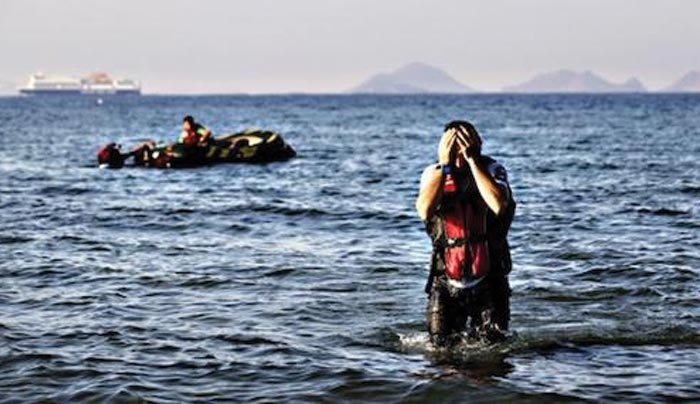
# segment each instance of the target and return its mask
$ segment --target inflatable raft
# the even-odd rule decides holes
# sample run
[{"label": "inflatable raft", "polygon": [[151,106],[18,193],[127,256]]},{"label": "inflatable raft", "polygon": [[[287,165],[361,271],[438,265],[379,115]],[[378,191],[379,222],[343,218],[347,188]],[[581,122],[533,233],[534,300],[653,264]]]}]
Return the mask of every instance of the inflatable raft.
[{"label": "inflatable raft", "polygon": [[133,166],[159,168],[174,168],[197,167],[207,165],[225,163],[265,163],[288,160],[296,155],[294,149],[286,143],[280,135],[274,132],[259,130],[248,130],[243,132],[225,135],[215,138],[206,146],[188,146],[178,143],[157,147],[154,141],[145,142],[126,153],[122,153],[118,145],[111,143],[101,148],[97,153],[98,163],[101,167],[114,168],[121,168],[133,156]]}]

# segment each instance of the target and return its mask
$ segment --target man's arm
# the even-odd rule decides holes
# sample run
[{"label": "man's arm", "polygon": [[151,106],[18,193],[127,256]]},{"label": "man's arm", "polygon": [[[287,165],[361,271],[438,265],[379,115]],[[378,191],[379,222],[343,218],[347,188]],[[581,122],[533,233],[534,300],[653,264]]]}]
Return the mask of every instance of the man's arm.
[{"label": "man's arm", "polygon": [[477,160],[476,158],[468,158],[467,160],[474,177],[478,189],[480,194],[490,209],[496,216],[500,216],[507,209],[509,202],[509,194],[508,189],[500,185],[496,181],[487,170],[487,168],[482,166]]},{"label": "man's arm", "polygon": [[[443,177],[442,170],[432,167],[428,167],[421,178],[421,185],[418,197],[415,204],[416,209],[421,219],[425,221],[431,216],[438,205],[442,197],[442,189]],[[438,161],[441,166],[449,165],[454,159],[452,151],[457,135],[456,131],[449,129],[442,137],[438,147]]]},{"label": "man's arm", "polygon": [[441,170],[433,167],[428,167],[424,173],[419,194],[416,200],[415,207],[421,220],[425,221],[432,215],[442,196],[442,186],[443,178]]},{"label": "man's arm", "polygon": [[475,180],[479,192],[489,208],[496,216],[500,216],[507,209],[509,201],[509,191],[506,184],[505,186],[500,185],[487,169],[480,164],[479,159],[481,152],[481,140],[478,134],[472,136],[466,129],[459,132],[456,140],[460,148],[460,152],[464,157],[468,164]]},{"label": "man's arm", "polygon": [[207,142],[211,135],[211,131],[207,128],[203,126],[200,126],[197,130],[198,135],[199,133],[199,144],[203,144]]}]

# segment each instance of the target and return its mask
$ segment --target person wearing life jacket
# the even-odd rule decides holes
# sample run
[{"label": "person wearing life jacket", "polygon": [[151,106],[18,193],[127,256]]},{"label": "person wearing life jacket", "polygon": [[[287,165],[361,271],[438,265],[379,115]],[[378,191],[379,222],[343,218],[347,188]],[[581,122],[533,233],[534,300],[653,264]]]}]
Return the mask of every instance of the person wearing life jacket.
[{"label": "person wearing life jacket", "polygon": [[112,142],[98,150],[97,155],[98,163],[100,167],[115,168],[122,168],[127,157],[121,153],[120,146],[113,142]]},{"label": "person wearing life jacket", "polygon": [[156,148],[156,144],[152,139],[141,143],[133,148],[127,153],[122,154],[120,148],[122,147],[113,142],[106,145],[98,151],[98,162],[101,167],[116,168],[122,168],[126,160],[133,157],[135,166],[151,166],[164,168],[168,166],[169,162],[172,157],[167,148],[162,151],[153,152]]},{"label": "person wearing life jacket", "polygon": [[453,121],[447,124],[438,147],[438,164],[429,165],[423,172],[416,209],[425,226],[433,245],[429,278],[425,289],[428,294],[427,323],[432,342],[436,345],[447,345],[452,337],[464,331],[491,342],[504,339],[510,319],[510,288],[507,276],[512,266],[507,234],[514,216],[515,206],[505,168],[493,158],[481,154],[482,140],[474,126],[466,121]]},{"label": "person wearing life jacket", "polygon": [[189,148],[194,147],[207,147],[212,140],[211,131],[203,125],[196,123],[193,117],[188,115],[183,118],[182,131],[179,137],[178,142]]}]

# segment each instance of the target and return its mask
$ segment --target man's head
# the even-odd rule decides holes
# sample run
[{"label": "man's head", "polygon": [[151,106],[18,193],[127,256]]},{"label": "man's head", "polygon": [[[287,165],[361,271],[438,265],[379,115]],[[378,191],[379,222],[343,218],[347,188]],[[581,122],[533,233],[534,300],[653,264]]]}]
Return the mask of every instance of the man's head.
[{"label": "man's head", "polygon": [[188,132],[194,130],[195,126],[195,122],[193,117],[189,115],[183,118],[182,129],[183,131],[187,131]]},{"label": "man's head", "polygon": [[450,157],[450,161],[458,167],[466,166],[465,155],[476,156],[480,155],[481,151],[481,138],[476,129],[470,122],[461,120],[455,120],[446,124],[444,128],[443,141],[448,142],[444,145],[449,146],[449,139],[454,137],[454,141],[451,144]]},{"label": "man's head", "polygon": [[476,129],[470,122],[462,120],[455,120],[446,124],[444,128],[445,132],[452,129],[468,134],[475,137],[480,138],[478,133]]}]

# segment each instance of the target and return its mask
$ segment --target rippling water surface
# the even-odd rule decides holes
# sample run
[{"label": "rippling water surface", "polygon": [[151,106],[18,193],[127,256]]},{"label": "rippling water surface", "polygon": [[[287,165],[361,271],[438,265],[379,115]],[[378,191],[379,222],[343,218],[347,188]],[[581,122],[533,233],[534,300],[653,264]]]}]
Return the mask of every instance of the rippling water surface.
[{"label": "rippling water surface", "polygon": [[[74,401],[401,401],[428,402],[578,400],[643,400],[700,399],[700,293],[697,285],[700,268],[700,96],[660,95],[628,96],[328,96],[107,98],[102,106],[87,98],[0,98],[0,396],[8,402]],[[507,166],[519,206],[511,236],[515,266],[512,273],[514,341],[492,347],[465,347],[448,352],[430,351],[423,321],[429,242],[412,208],[422,168],[433,160],[442,124],[457,117],[471,119],[485,136],[485,150]],[[225,165],[186,170],[96,169],[95,150],[112,139],[129,146],[149,137],[164,142],[175,138],[181,117],[192,113],[219,134],[254,126],[279,131],[299,153],[295,160],[261,166]]]}]

